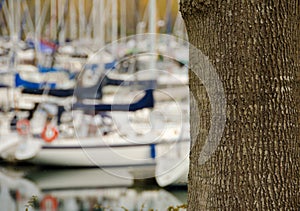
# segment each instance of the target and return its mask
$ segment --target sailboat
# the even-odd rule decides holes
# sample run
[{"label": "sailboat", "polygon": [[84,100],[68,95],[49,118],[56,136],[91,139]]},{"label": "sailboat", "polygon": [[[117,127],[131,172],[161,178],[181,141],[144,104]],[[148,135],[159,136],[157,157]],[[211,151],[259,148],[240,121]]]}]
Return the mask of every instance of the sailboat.
[{"label": "sailboat", "polygon": [[[47,165],[78,166],[123,166],[146,165],[155,165],[157,156],[156,148],[161,145],[172,145],[176,144],[177,139],[181,132],[181,124],[177,125],[172,125],[164,131],[159,130],[142,133],[133,131],[125,133],[118,131],[119,127],[123,127],[130,122],[121,123],[117,126],[110,123],[105,123],[106,120],[112,121],[112,119],[126,119],[126,115],[131,112],[133,113],[142,110],[154,108],[153,81],[127,81],[113,80],[105,77],[100,81],[108,85],[115,84],[120,86],[125,85],[129,86],[134,84],[146,86],[145,93],[139,100],[133,103],[125,104],[89,104],[78,102],[71,105],[73,113],[77,113],[78,118],[81,118],[80,128],[74,128],[77,132],[77,136],[73,137],[59,138],[56,126],[48,122],[39,121],[39,125],[43,124],[45,125],[39,136],[37,133],[33,134],[29,133],[37,127],[30,129],[30,124],[35,118],[31,120],[19,120],[21,125],[19,129],[17,127],[18,134],[15,142],[9,142],[15,151],[11,150],[10,156],[7,155],[9,151],[7,141],[2,141],[1,146],[6,157],[13,158],[18,161],[25,161]],[[100,84],[93,87],[83,88],[73,91],[73,95],[80,98],[79,93],[84,97],[88,98],[89,90],[95,95],[105,84]],[[96,119],[102,123],[94,124],[94,127],[99,127],[102,131],[96,132],[94,136],[86,136],[84,127],[91,127],[89,122]],[[57,110],[55,114],[57,119],[58,127],[61,122],[61,115],[66,109],[62,106],[56,106]],[[45,93],[42,89],[34,87],[36,89],[30,88],[23,89],[23,93],[29,93],[38,94],[34,92]],[[66,94],[66,92],[49,88],[47,95],[53,95]],[[148,117],[143,117],[141,121],[134,119],[132,124],[148,126],[144,119]],[[159,140],[155,142],[151,141],[155,136],[156,132],[159,136]],[[188,141],[188,137],[184,137],[184,141]],[[91,119],[84,122],[84,118]],[[37,117],[40,121],[39,113]],[[18,145],[16,149],[16,142]]]}]

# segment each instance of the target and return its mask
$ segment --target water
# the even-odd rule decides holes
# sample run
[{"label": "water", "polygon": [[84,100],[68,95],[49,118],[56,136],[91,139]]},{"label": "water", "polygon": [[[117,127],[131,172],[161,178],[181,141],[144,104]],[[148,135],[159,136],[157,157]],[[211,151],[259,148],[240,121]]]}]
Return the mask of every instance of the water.
[{"label": "water", "polygon": [[186,204],[186,186],[180,186],[164,188],[160,188],[153,179],[137,180],[124,176],[124,171],[131,171],[127,168],[102,169],[96,168],[52,168],[23,165],[24,166],[8,165],[2,162],[0,165],[0,210],[4,211],[41,210],[64,210],[68,211],[87,210],[106,210],[119,211],[117,210],[147,211],[152,209],[160,211],[165,210],[172,206],[174,207]]}]

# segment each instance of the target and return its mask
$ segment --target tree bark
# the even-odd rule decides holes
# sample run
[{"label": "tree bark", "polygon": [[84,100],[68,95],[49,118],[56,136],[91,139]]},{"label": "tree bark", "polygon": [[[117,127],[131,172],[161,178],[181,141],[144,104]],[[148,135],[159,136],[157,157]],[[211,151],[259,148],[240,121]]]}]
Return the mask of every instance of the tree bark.
[{"label": "tree bark", "polygon": [[192,144],[190,158],[190,166],[188,190],[188,210],[299,210],[299,177],[299,125],[297,101],[299,106],[299,81],[296,76],[299,72],[299,0],[294,1],[266,0],[259,1],[233,0],[221,1],[199,0],[181,0],[181,11],[186,24],[190,43],[206,55],[215,68],[223,85],[227,102],[226,113],[226,124],[222,138],[217,148],[205,164],[199,162],[199,155],[204,145],[210,128],[211,106],[208,97],[207,88],[197,74],[200,61],[195,51],[190,52],[190,93],[195,99],[191,104],[191,114],[198,108],[200,113],[200,118],[191,115],[191,134]]}]

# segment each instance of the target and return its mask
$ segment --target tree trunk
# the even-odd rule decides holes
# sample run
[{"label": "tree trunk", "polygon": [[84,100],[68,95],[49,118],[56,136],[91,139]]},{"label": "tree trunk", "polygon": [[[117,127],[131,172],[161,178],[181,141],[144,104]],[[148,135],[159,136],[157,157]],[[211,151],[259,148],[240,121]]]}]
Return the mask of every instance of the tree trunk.
[{"label": "tree trunk", "polygon": [[299,122],[296,101],[299,106],[299,80],[297,89],[296,82],[296,73],[299,73],[297,46],[299,47],[299,1],[266,0],[258,1],[235,0],[221,1],[199,0],[181,0],[181,11],[186,24],[190,43],[206,55],[216,71],[222,83],[226,98],[226,125],[221,139],[216,149],[210,153],[210,158],[203,164],[199,158],[211,127],[210,119],[213,115],[209,93],[203,79],[198,77],[201,66],[197,52],[191,50],[190,55],[190,95],[196,99],[191,101],[191,114],[198,108],[200,113],[200,118],[191,115],[191,134],[192,144],[190,158],[190,166],[188,190],[188,209],[192,211],[197,210],[299,210],[299,171]]}]

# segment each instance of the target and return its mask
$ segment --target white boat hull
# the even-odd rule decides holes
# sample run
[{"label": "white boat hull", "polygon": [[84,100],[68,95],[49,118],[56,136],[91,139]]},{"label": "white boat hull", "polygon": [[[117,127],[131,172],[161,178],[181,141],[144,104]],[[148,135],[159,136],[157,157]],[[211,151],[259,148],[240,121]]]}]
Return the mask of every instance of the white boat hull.
[{"label": "white boat hull", "polygon": [[171,185],[185,185],[187,184],[189,168],[189,153],[190,143],[188,142],[184,142],[182,143],[177,145],[177,150],[176,148],[171,151],[170,152],[165,154],[157,160],[157,163],[155,171],[155,179],[159,186],[163,187]]},{"label": "white boat hull", "polygon": [[18,153],[21,154],[32,155],[28,157],[24,156],[20,159],[21,156],[17,157],[21,160],[37,164],[45,165],[66,166],[97,166],[101,167],[124,166],[149,165],[155,165],[155,158],[151,156],[151,152],[154,146],[147,144],[118,145],[109,145],[111,146],[104,145],[88,144],[82,145],[78,144],[74,145],[53,144],[49,145],[45,144],[41,146],[40,150],[35,154],[28,152],[36,148],[34,141],[31,141],[31,143],[28,143],[27,148],[22,152]]},{"label": "white boat hull", "polygon": [[[76,139],[58,141],[48,144],[39,139],[32,139],[20,141],[20,137],[16,136],[10,138],[10,148],[5,145],[0,145],[5,151],[1,154],[4,159],[10,160],[14,159],[19,162],[27,162],[40,165],[71,167],[99,167],[103,168],[108,167],[128,167],[132,169],[131,173],[135,175],[134,178],[144,178],[155,177],[157,182],[161,186],[166,186],[176,184],[186,184],[189,161],[188,157],[189,151],[189,139],[184,139],[184,141],[167,141],[154,144],[150,143],[140,144],[131,143],[123,144],[118,143],[114,144],[102,144],[94,138],[87,139],[78,142]],[[151,171],[140,170],[139,166],[152,166]]]},{"label": "white boat hull", "polygon": [[3,135],[1,136],[0,147],[0,154],[2,158],[9,160],[13,160],[14,158],[14,154],[16,150],[22,141],[23,141],[21,137],[20,137],[15,133],[10,133],[12,134]]}]

